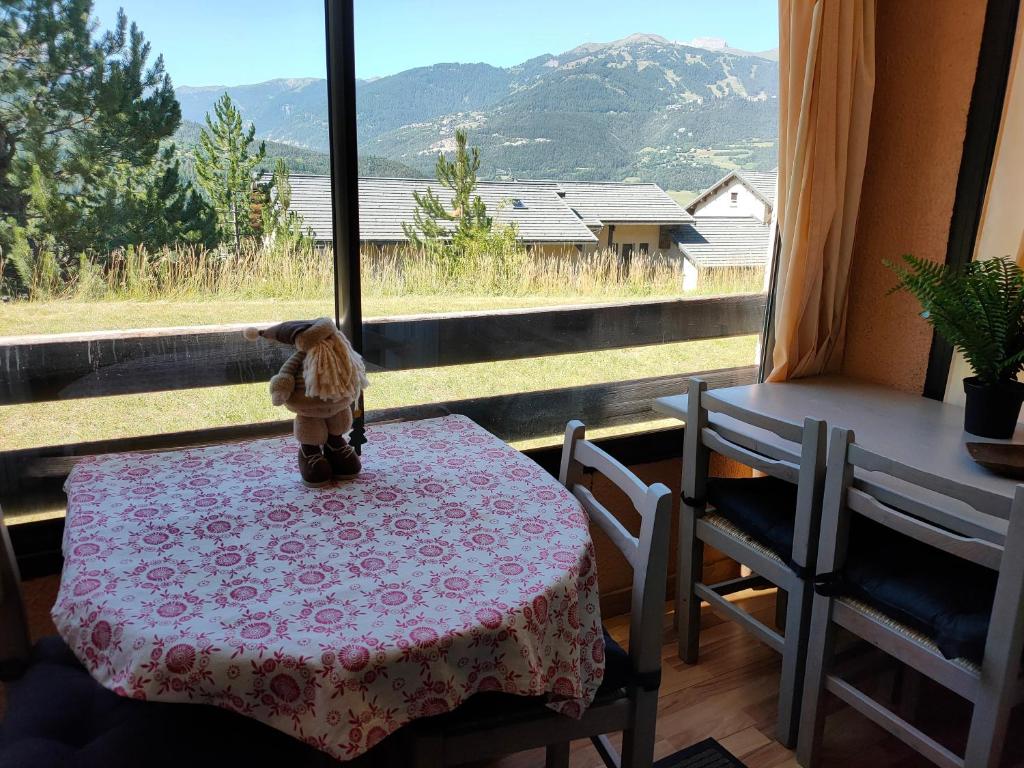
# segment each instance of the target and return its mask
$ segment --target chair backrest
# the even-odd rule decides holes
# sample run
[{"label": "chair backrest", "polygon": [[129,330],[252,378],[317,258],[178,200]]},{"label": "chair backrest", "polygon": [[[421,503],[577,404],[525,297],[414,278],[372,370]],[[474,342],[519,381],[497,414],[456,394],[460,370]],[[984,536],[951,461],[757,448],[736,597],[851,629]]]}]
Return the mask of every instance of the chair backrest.
[{"label": "chair backrest", "polygon": [[[593,522],[604,531],[629,562],[633,570],[632,601],[630,622],[629,655],[635,672],[644,675],[660,672],[662,619],[664,615],[671,519],[671,492],[663,483],[645,485],[629,469],[591,442],[585,440],[585,426],[575,419],[567,424],[559,479],[577,498]],[[598,471],[625,494],[641,517],[640,535],[635,538],[581,481],[585,468]]]},{"label": "chair backrest", "polygon": [[[799,424],[754,412],[723,400],[707,389],[707,383],[699,378],[691,378],[688,385],[688,412],[684,437],[684,500],[692,506],[703,506],[709,459],[712,451],[766,474],[797,485],[797,497],[792,562],[801,567],[813,566],[819,532],[822,495],[825,481],[827,428],[824,421],[808,418]],[[718,414],[721,418],[713,419],[711,414]]]},{"label": "chair backrest", "polygon": [[20,576],[9,534],[4,521],[2,508],[0,508],[0,679],[18,674],[22,665],[27,661],[30,650],[30,641],[23,597],[21,589]]},{"label": "chair backrest", "polygon": [[832,570],[844,560],[845,527],[848,522],[848,512],[853,512],[918,541],[994,570],[999,570],[1006,542],[993,526],[984,524],[986,515],[1003,520],[1024,515],[1024,486],[1018,486],[1014,498],[966,485],[899,462],[856,444],[853,430],[834,428],[831,433],[824,504],[826,525],[835,526],[839,544],[834,563],[828,564],[827,570]]}]

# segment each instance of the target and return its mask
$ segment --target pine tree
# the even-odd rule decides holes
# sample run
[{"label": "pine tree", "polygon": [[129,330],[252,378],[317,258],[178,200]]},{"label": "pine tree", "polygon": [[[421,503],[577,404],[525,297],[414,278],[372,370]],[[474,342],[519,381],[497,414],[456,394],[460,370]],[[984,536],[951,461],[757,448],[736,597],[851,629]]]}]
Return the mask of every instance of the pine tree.
[{"label": "pine tree", "polygon": [[[191,184],[169,165],[169,141],[181,122],[180,107],[160,56],[149,66],[150,48],[141,31],[119,11],[114,29],[100,34],[92,17],[92,0],[6,0],[0,4],[0,249],[21,254],[22,259],[56,259],[61,270],[74,270],[81,252],[98,252],[101,257],[118,242],[126,240],[155,248],[177,242],[182,232],[189,243],[203,240],[204,203],[191,192]],[[151,200],[147,207],[136,203],[141,199]]]},{"label": "pine tree", "polygon": [[[440,152],[435,167],[435,176],[441,186],[452,191],[452,207],[449,211],[431,187],[424,194],[413,192],[416,205],[413,224],[403,223],[403,231],[410,242],[417,246],[434,246],[449,236],[454,247],[461,248],[466,242],[490,233],[494,221],[487,214],[486,207],[479,195],[472,195],[477,186],[477,174],[480,164],[479,148],[474,147],[467,151],[467,135],[464,129],[457,129],[455,158],[451,162]],[[445,226],[446,222],[454,222],[455,227]]]},{"label": "pine tree", "polygon": [[111,167],[102,181],[84,192],[93,211],[89,221],[92,230],[83,234],[83,238],[102,244],[104,252],[129,246],[144,246],[150,251],[175,244],[185,244],[212,247],[217,243],[217,222],[213,209],[191,185],[184,183],[174,145],[170,144],[163,149],[153,163],[141,172],[123,165]]},{"label": "pine tree", "polygon": [[265,142],[261,142],[253,153],[250,146],[254,143],[255,127],[252,123],[245,129],[241,115],[226,92],[214,105],[214,118],[207,113],[195,155],[195,172],[198,181],[216,211],[219,232],[222,242],[232,242],[235,251],[239,253],[242,238],[255,234],[251,213],[254,169],[266,158]]},{"label": "pine tree", "polygon": [[[92,213],[82,201],[81,192],[102,181],[113,166],[144,170],[156,159],[163,141],[171,137],[180,123],[180,109],[161,57],[147,67],[151,48],[135,24],[129,27],[125,15],[120,11],[114,29],[96,37],[91,0],[9,0],[0,6],[0,215],[20,225],[32,225],[63,242],[71,251],[94,246],[62,230],[64,226],[82,224]],[[31,205],[32,175],[41,172],[51,187],[47,210]]]},{"label": "pine tree", "polygon": [[309,228],[304,225],[301,215],[291,210],[292,190],[287,162],[279,157],[275,159],[274,170],[267,181],[258,185],[255,197],[257,201],[253,217],[254,225],[258,223],[259,228],[264,237],[272,240],[276,243],[286,244],[295,247],[304,247],[310,244]]}]

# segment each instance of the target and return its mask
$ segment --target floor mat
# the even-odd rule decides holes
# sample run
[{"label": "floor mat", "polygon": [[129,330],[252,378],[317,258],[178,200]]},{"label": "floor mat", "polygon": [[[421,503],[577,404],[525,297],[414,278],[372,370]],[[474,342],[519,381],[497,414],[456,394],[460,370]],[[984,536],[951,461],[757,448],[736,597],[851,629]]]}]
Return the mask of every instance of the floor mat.
[{"label": "floor mat", "polygon": [[656,762],[654,768],[747,768],[744,764],[713,739],[709,738],[662,759]]}]

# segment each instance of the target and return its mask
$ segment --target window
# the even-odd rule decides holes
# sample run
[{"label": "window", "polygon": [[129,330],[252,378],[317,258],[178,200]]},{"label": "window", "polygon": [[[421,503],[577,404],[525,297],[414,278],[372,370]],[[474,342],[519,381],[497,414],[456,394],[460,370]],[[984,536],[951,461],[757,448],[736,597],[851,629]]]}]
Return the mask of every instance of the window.
[{"label": "window", "polygon": [[[165,71],[138,85],[132,121],[111,113],[100,132],[65,103],[38,110],[20,92],[0,93],[0,121],[57,144],[19,144],[4,184],[29,208],[0,209],[0,427],[5,449],[30,451],[16,461],[44,462],[101,448],[171,447],[193,441],[282,432],[290,415],[270,405],[265,386],[287,351],[241,339],[243,325],[328,315],[356,319],[373,385],[365,397],[369,418],[409,418],[445,409],[465,412],[507,440],[554,442],[567,416],[580,416],[594,429],[634,430],[651,423],[650,396],[677,391],[690,373],[726,369],[732,382],[749,376],[763,308],[761,262],[737,262],[714,231],[714,201],[704,198],[696,219],[685,208],[735,169],[768,175],[776,165],[778,69],[772,57],[741,53],[775,48],[773,24],[731,32],[728,12],[711,13],[696,31],[687,15],[649,8],[644,24],[662,35],[635,35],[635,8],[606,13],[593,34],[579,28],[587,3],[544,4],[555,33],[539,48],[532,15],[489,7],[456,35],[449,14],[435,4],[406,4],[399,15],[388,0],[333,1],[329,26],[321,2],[266,5],[257,15],[241,0],[217,2],[202,29],[174,24],[175,5],[149,0],[124,0],[124,13],[150,44],[114,53],[106,67],[152,51],[125,71],[145,73],[162,53]],[[45,42],[28,39],[39,28],[17,4],[5,8],[28,54],[0,65],[45,68]],[[60,24],[90,27],[93,41],[119,24],[116,5],[102,1],[89,19],[75,19],[70,1]],[[95,89],[91,58],[68,62],[85,88],[73,92],[102,109],[125,102]],[[70,204],[44,210],[31,184],[39,168],[50,191]],[[0,504],[27,489],[28,474],[11,465]],[[96,195],[74,195],[77,182],[56,182],[85,167]],[[450,191],[439,181],[439,154],[458,181]],[[331,84],[327,79],[325,29],[333,42]],[[726,293],[752,294],[731,302],[697,301]],[[709,39],[711,31],[731,37],[729,50]],[[774,2],[757,0],[759,12],[773,18]],[[723,338],[708,338],[700,328],[727,328]],[[68,114],[67,124],[26,124]],[[345,225],[358,200],[359,228]],[[216,151],[208,153],[199,138],[205,129]]]},{"label": "window", "polygon": [[738,192],[734,191],[730,193],[730,205],[734,206],[738,206]]},{"label": "window", "polygon": [[[631,7],[606,14],[595,40],[574,22],[590,13],[583,1],[543,7],[560,31],[550,53],[539,49],[529,13],[492,10],[463,25],[454,43],[449,15],[435,5],[412,5],[397,19],[385,1],[355,0],[355,57],[360,167],[360,239],[365,243],[391,231],[392,247],[360,257],[365,339],[380,346],[366,396],[368,417],[427,414],[438,407],[467,413],[501,436],[521,444],[555,440],[569,414],[583,418],[593,428],[638,429],[633,423],[650,422],[649,391],[634,384],[638,379],[660,379],[658,386],[679,389],[680,373],[751,366],[763,312],[764,259],[730,251],[733,233],[700,228],[684,206],[737,169],[769,174],[776,165],[778,66],[771,58],[741,54],[687,31],[685,15],[651,11],[649,22],[661,35],[634,35],[637,20]],[[633,332],[669,300],[671,311],[690,312],[691,297],[750,292],[726,339],[697,339],[682,333],[661,345]],[[588,333],[597,314],[622,330],[602,337]],[[624,419],[598,403],[627,402],[636,397],[634,413]],[[691,249],[698,277],[685,279],[681,247]],[[767,230],[750,229],[755,250],[763,239],[767,256]],[[730,36],[731,16],[720,13],[721,38]],[[773,35],[749,50],[770,50],[778,45]],[[775,6],[763,0],[764,12],[774,19]],[[712,302],[707,323],[720,323]]]},{"label": "window", "polygon": [[[0,483],[0,502],[15,518],[26,506],[45,511],[60,503],[59,483],[27,476],[23,460],[45,466],[52,456],[110,449],[182,444],[204,430],[223,438],[287,430],[291,414],[270,404],[266,383],[287,356],[286,347],[242,339],[243,326],[334,314],[335,279],[330,246],[332,220],[323,1],[264,5],[256,15],[242,0],[229,0],[204,7],[204,25],[181,24],[179,6],[147,0],[92,3],[90,18],[79,18],[74,2],[6,4],[0,12],[0,24],[18,39],[18,60],[4,58],[10,47],[0,42],[0,71],[15,67],[39,88],[44,104],[32,104],[24,91],[6,90],[18,77],[0,83],[0,125],[15,126],[14,159],[0,181],[0,358],[19,358],[20,367],[0,363],[0,451],[18,451]],[[146,45],[133,46],[134,31],[103,58],[106,77],[91,77],[103,35],[120,28],[119,5],[127,28],[137,25]],[[53,10],[62,65],[62,88],[53,87],[44,28],[32,14]],[[311,185],[328,190],[319,209],[299,212],[287,202]],[[58,204],[49,205],[30,192],[34,172]],[[270,38],[302,42],[265,49],[254,59],[253,46]],[[88,53],[74,46],[83,38],[93,43]]]}]

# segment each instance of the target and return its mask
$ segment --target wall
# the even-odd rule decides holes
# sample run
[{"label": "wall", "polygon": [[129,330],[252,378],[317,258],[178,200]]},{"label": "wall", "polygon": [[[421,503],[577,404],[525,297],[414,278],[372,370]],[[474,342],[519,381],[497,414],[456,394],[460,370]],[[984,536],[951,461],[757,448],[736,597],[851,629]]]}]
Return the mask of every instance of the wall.
[{"label": "wall", "polygon": [[[569,258],[578,256],[582,251],[574,244],[568,243],[533,243],[527,245],[530,253],[540,256],[551,258],[555,257],[562,258]],[[584,244],[583,248],[588,251],[594,247],[590,244]]]},{"label": "wall", "polygon": [[[721,189],[711,198],[698,206],[692,214],[696,217],[753,217],[762,222],[767,222],[768,211],[765,203],[755,196],[747,186],[738,181],[734,181]],[[737,195],[737,205],[731,205],[731,195],[734,191]]]},{"label": "wall", "polygon": [[[647,243],[649,252],[654,254],[658,249],[660,225],[614,224],[615,227],[612,240],[613,244],[632,243],[634,247],[634,254],[639,253],[639,243]],[[606,225],[597,234],[599,240],[598,248],[606,248],[608,243],[608,226]]]},{"label": "wall", "polygon": [[870,139],[852,269],[843,373],[911,392],[922,392],[932,332],[918,314],[917,304],[910,295],[885,295],[895,280],[881,260],[896,260],[904,252],[938,261],[944,260],[967,116],[982,32],[985,3],[956,0],[904,0],[877,4],[876,81]]}]

